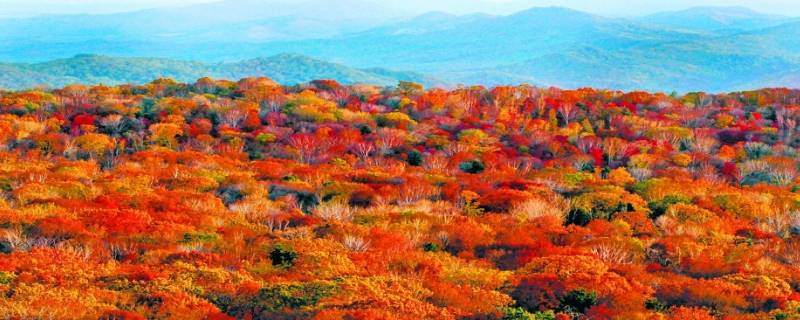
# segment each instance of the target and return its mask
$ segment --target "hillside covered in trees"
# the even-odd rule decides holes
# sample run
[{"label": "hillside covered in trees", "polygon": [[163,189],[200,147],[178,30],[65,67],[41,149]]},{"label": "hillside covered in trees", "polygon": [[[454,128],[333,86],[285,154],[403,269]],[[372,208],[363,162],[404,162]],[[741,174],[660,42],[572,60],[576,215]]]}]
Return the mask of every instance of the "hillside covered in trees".
[{"label": "hillside covered in trees", "polygon": [[52,88],[65,86],[71,84],[94,84],[113,85],[135,83],[145,83],[157,78],[167,78],[189,82],[208,75],[215,77],[229,79],[238,79],[269,74],[274,81],[286,85],[294,85],[311,81],[315,79],[334,79],[344,84],[366,83],[383,86],[396,84],[400,81],[411,81],[431,85],[442,84],[438,80],[411,72],[399,72],[378,68],[358,69],[294,54],[280,54],[275,56],[224,63],[207,63],[157,58],[127,58],[82,54],[69,58],[37,63],[0,63],[0,89],[24,89],[36,87]]},{"label": "hillside covered in trees", "polygon": [[202,78],[189,84],[162,79],[139,85],[99,86],[72,85],[52,90],[0,91],[0,317],[15,319],[681,319],[800,319],[800,180],[798,176],[800,96],[799,90],[775,89],[719,94],[691,93],[684,96],[589,89],[566,90],[528,86],[431,89],[405,81],[396,86],[344,85],[328,79],[287,87],[263,77],[235,81]]}]

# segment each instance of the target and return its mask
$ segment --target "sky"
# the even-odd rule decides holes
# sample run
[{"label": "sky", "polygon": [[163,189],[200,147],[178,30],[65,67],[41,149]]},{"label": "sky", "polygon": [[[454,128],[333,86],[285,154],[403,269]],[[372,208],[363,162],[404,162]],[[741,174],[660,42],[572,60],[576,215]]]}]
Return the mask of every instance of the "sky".
[{"label": "sky", "polygon": [[[447,11],[460,14],[478,11],[491,11],[496,14],[533,6],[561,6],[597,14],[623,16],[642,15],[662,11],[678,10],[698,6],[743,6],[766,13],[800,16],[800,1],[796,0],[643,0],[636,1],[626,0],[464,0],[412,0],[415,11]],[[121,12],[167,6],[178,6],[206,2],[211,2],[215,0],[0,0],[0,17],[14,17],[51,14],[92,14]],[[410,0],[366,0],[390,4],[396,7],[409,7]],[[302,0],[282,0],[286,1],[304,1]]]}]

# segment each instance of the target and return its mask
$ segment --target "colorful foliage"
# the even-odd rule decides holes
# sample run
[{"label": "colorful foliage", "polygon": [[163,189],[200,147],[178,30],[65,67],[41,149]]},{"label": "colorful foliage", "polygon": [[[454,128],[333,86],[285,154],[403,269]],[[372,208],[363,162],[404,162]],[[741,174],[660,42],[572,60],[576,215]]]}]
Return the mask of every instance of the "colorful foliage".
[{"label": "colorful foliage", "polygon": [[800,314],[800,183],[798,179],[798,107],[787,103],[800,99],[800,90],[764,90],[713,95],[691,94],[682,97],[636,92],[520,87],[431,89],[405,82],[394,88],[343,85],[327,80],[285,88],[264,77],[227,82],[204,78],[191,85],[162,79],[148,84],[107,87],[72,86],[58,90],[0,91],[0,318],[31,319],[794,319]]}]

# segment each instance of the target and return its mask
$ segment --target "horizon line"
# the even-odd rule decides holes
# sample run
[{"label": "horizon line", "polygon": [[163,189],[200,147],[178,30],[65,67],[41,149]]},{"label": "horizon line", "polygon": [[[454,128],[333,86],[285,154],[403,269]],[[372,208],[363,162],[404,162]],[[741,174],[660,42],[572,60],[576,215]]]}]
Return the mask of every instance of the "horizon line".
[{"label": "horizon line", "polygon": [[[800,14],[775,13],[764,11],[754,7],[740,4],[741,5],[695,5],[679,6],[666,10],[655,10],[633,14],[614,14],[606,12],[600,12],[572,7],[565,5],[532,5],[509,13],[501,14],[490,13],[485,10],[476,10],[457,13],[441,9],[436,9],[412,13],[414,12],[410,12],[400,20],[411,19],[433,13],[442,13],[457,16],[465,16],[475,14],[485,14],[493,16],[510,16],[530,10],[541,9],[565,9],[608,18],[622,18],[629,19],[642,18],[654,15],[668,13],[675,13],[697,9],[743,9],[759,14],[787,18],[800,18]],[[108,16],[122,14],[127,14],[162,9],[173,9],[188,8],[199,5],[203,5],[226,2],[230,0],[219,0],[217,1],[200,2],[192,4],[176,4],[126,10],[103,12],[55,12],[31,14],[0,14],[0,20],[11,19],[29,19],[70,16]]]}]

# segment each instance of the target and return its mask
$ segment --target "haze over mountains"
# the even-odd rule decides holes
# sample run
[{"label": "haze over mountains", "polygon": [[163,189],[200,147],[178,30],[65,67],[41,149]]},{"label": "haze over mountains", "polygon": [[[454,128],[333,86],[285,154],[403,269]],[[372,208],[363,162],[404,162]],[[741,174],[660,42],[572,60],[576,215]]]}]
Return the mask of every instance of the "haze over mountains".
[{"label": "haze over mountains", "polygon": [[644,23],[654,23],[673,28],[696,31],[714,33],[734,33],[738,31],[743,31],[759,29],[771,27],[787,22],[791,18],[785,16],[765,14],[760,14],[746,8],[740,7],[696,7],[690,9],[658,13],[649,15],[636,19],[637,20]]},{"label": "haze over mountains", "polygon": [[433,86],[445,85],[441,81],[411,72],[396,72],[378,68],[358,69],[294,54],[282,54],[269,57],[251,59],[230,63],[207,63],[158,58],[132,58],[91,55],[80,55],[70,58],[30,64],[0,64],[0,87],[18,89],[46,86],[58,87],[74,83],[102,84],[133,83],[145,83],[157,78],[170,78],[184,82],[192,82],[199,78],[208,76],[221,79],[238,79],[251,76],[267,75],[277,82],[288,84],[304,83],[318,79],[335,79],[345,84],[366,83],[385,86],[394,85],[401,81],[411,81]]},{"label": "haze over mountains", "polygon": [[[176,8],[164,8],[106,15],[47,16],[19,19],[0,19],[0,60],[9,63],[0,65],[0,86],[16,88],[34,84],[62,85],[66,82],[137,82],[153,76],[170,76],[182,80],[199,75],[230,77],[264,74],[284,83],[329,77],[348,83],[361,82],[389,83],[399,79],[416,80],[430,84],[511,84],[526,83],[567,87],[585,86],[666,91],[728,91],[769,86],[800,86],[800,22],[797,18],[763,14],[741,7],[703,7],[631,18],[611,18],[558,7],[532,8],[505,15],[474,13],[460,15],[438,12],[405,12],[370,1],[353,0],[337,1],[311,0],[302,2],[257,0],[227,1]],[[32,63],[68,58],[84,53],[99,54],[104,57],[84,56],[41,64]],[[135,60],[111,57],[162,57],[176,60],[144,59]],[[52,66],[78,64],[84,71],[66,72],[76,68]],[[526,7],[530,1],[517,1],[508,6]],[[135,73],[124,72],[132,67]],[[487,7],[499,5],[486,2]]]}]

